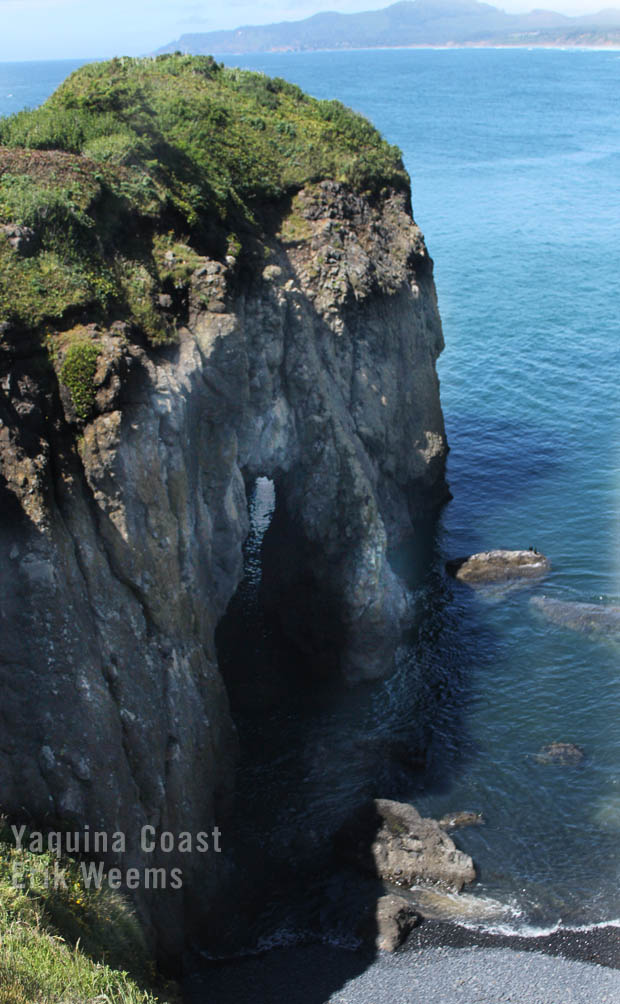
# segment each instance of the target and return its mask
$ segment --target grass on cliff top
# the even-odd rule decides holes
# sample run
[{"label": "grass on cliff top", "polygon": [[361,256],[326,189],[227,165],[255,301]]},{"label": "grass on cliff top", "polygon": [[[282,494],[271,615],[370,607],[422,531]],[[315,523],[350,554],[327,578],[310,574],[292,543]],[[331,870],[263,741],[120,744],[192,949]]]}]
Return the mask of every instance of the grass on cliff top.
[{"label": "grass on cliff top", "polygon": [[[264,207],[278,202],[305,185],[325,179],[343,181],[355,190],[376,192],[385,187],[407,188],[409,183],[398,149],[388,144],[368,121],[335,101],[317,101],[283,80],[221,66],[209,57],[175,54],[149,59],[126,58],[86,65],[73,73],[41,107],[0,120],[0,320],[31,328],[62,319],[69,312],[122,318],[140,323],[148,317],[152,342],[165,341],[167,336],[152,307],[160,282],[151,242],[154,235],[169,234],[222,258],[230,236],[258,229]],[[19,253],[7,225],[24,225],[34,232],[29,249],[23,240]]]},{"label": "grass on cliff top", "polygon": [[240,200],[248,207],[267,199],[276,199],[308,182],[326,178],[345,181],[358,189],[408,184],[399,150],[386,142],[368,120],[335,101],[317,101],[292,84],[256,73],[223,67],[209,57],[176,55],[147,59],[120,59],[86,65],[72,74],[40,109],[22,112],[0,123],[0,145],[80,153],[98,162],[130,166],[158,179],[165,194],[191,219],[215,208],[222,213]]},{"label": "grass on cliff top", "polygon": [[[6,828],[0,835],[0,1001],[4,1004],[140,1004],[179,1003],[174,990],[157,997],[152,991],[155,975],[138,922],[123,898],[109,890],[85,889],[77,863],[64,859],[59,862],[59,868],[66,882],[66,889],[46,887],[46,876],[53,875],[55,859],[47,853],[35,855],[14,847]],[[15,888],[18,881],[24,888]]]}]

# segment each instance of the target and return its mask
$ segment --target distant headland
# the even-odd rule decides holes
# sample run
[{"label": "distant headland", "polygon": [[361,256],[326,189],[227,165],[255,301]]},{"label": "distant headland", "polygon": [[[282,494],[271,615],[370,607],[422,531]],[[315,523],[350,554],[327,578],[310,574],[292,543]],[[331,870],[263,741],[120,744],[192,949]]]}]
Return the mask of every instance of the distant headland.
[{"label": "distant headland", "polygon": [[180,50],[194,54],[218,53],[291,52],[374,48],[488,46],[620,47],[620,10],[610,8],[591,14],[573,17],[539,8],[526,13],[510,14],[491,5],[470,0],[404,0],[385,8],[352,14],[331,12],[319,13],[306,19],[255,26],[243,26],[233,30],[186,34],[157,51],[164,53]]}]

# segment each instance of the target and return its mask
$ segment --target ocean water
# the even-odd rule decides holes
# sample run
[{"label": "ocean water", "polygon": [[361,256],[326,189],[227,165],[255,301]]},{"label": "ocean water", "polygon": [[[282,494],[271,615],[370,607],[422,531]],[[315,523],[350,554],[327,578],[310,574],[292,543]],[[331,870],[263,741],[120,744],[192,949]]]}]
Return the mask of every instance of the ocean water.
[{"label": "ocean water", "polygon": [[[545,620],[530,600],[540,594],[571,602],[619,603],[620,593],[620,228],[620,54],[613,52],[538,50],[405,50],[241,56],[234,63],[294,81],[319,98],[337,98],[368,116],[401,149],[412,180],[414,214],[432,254],[447,347],[439,363],[442,399],[450,446],[448,476],[454,499],[445,509],[437,533],[435,559],[425,583],[424,616],[418,632],[399,652],[396,675],[337,705],[332,694],[305,713],[309,733],[300,746],[308,770],[288,799],[288,811],[269,808],[285,826],[295,813],[316,828],[359,790],[412,800],[421,812],[434,816],[465,809],[484,813],[486,825],[455,832],[456,843],[474,857],[481,878],[472,891],[482,910],[466,922],[504,930],[586,925],[620,918],[620,639],[584,635]],[[520,590],[473,593],[442,575],[445,558],[497,547],[532,547],[549,555],[554,570],[542,584]],[[535,754],[552,741],[574,742],[585,751],[583,761],[572,766],[540,763]],[[426,769],[408,781],[403,746],[419,744],[420,734],[428,745]],[[414,556],[405,551],[394,557],[398,568],[416,584],[420,571]],[[280,753],[295,747],[294,730],[282,722]],[[262,777],[274,778],[275,749]]]},{"label": "ocean water", "polygon": [[[486,927],[532,929],[587,925],[620,919],[620,642],[606,635],[586,635],[544,619],[531,597],[544,595],[568,602],[620,603],[620,448],[619,444],[620,306],[620,54],[615,52],[540,50],[406,50],[266,55],[226,61],[293,80],[315,96],[340,99],[370,117],[390,141],[399,144],[412,179],[414,212],[432,256],[447,347],[438,366],[450,449],[448,476],[454,497],[442,513],[425,569],[410,548],[394,555],[394,563],[418,590],[423,616],[399,652],[393,677],[348,693],[326,685],[303,695],[292,685],[283,701],[271,679],[273,652],[252,615],[228,658],[257,666],[264,704],[236,708],[244,753],[239,779],[245,807],[265,842],[290,848],[301,835],[312,841],[362,793],[412,800],[423,813],[436,816],[465,809],[484,813],[485,825],[456,832],[456,843],[474,857],[481,878],[471,893],[482,904],[501,904],[486,914]],[[524,589],[473,593],[443,575],[444,559],[489,548],[532,546],[550,556],[554,570],[544,582]],[[74,66],[51,64],[0,64],[0,114],[40,101]],[[249,544],[248,606],[261,569],[256,556],[270,505],[268,485],[259,483],[254,501],[255,533]],[[552,741],[573,742],[584,750],[583,761],[573,765],[543,764],[535,754]],[[425,747],[425,764],[412,753]]]},{"label": "ocean water", "polygon": [[6,116],[17,112],[26,107],[38,107],[75,69],[84,64],[85,60],[55,60],[53,61],[43,61],[0,63],[0,116]]}]

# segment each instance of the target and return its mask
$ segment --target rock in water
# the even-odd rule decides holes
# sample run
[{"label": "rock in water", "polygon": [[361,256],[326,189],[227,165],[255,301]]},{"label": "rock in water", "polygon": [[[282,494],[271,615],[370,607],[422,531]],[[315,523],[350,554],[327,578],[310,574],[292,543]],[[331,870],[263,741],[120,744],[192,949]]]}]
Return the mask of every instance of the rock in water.
[{"label": "rock in water", "polygon": [[584,757],[584,753],[582,749],[575,744],[568,742],[553,742],[542,747],[536,757],[539,762],[544,763],[567,765],[579,763]]},{"label": "rock in water", "polygon": [[552,568],[549,559],[542,554],[528,550],[503,550],[499,549],[450,560],[446,564],[447,571],[454,577],[473,586],[523,579],[538,578],[546,574]]},{"label": "rock in water", "polygon": [[482,814],[470,811],[464,811],[445,815],[439,820],[439,825],[445,829],[452,829],[475,825],[485,825],[485,820]]},{"label": "rock in water", "polygon": [[403,897],[392,894],[386,894],[377,901],[374,919],[368,919],[362,922],[358,932],[361,937],[367,940],[374,938],[375,947],[379,950],[392,952],[402,944],[413,929],[420,921],[420,916],[409,901]]},{"label": "rock in water", "polygon": [[612,637],[620,637],[620,606],[558,600],[545,596],[538,596],[531,599],[533,606],[552,622],[582,633]]},{"label": "rock in water", "polygon": [[476,874],[472,858],[459,850],[435,819],[423,818],[412,805],[388,800],[375,800],[362,808],[343,828],[338,835],[338,845],[342,854],[360,868],[396,885],[408,887],[422,882],[458,891],[466,884],[475,880]]}]

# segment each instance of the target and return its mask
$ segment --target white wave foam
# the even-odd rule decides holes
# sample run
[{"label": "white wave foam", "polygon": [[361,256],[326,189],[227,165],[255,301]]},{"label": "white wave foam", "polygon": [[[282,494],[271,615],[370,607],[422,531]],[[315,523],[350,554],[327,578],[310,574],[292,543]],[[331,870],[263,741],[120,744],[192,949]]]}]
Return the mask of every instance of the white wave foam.
[{"label": "white wave foam", "polygon": [[464,929],[491,935],[532,938],[544,938],[561,931],[569,933],[584,933],[609,927],[620,928],[620,917],[579,925],[565,923],[561,918],[548,924],[537,925],[528,918],[528,909],[515,899],[501,901],[488,896],[465,893],[452,893],[440,892],[423,887],[412,887],[409,894],[415,905],[426,918],[448,922]]},{"label": "white wave foam", "polygon": [[522,908],[514,902],[502,902],[487,896],[464,893],[447,892],[420,886],[414,886],[409,890],[410,898],[422,914],[430,919],[443,920],[464,926],[478,927],[496,922],[518,919],[524,915]]},{"label": "white wave foam", "polygon": [[542,938],[550,936],[560,931],[568,933],[585,933],[600,929],[604,929],[609,927],[620,928],[620,918],[583,925],[566,925],[560,920],[549,926],[536,926],[528,924],[520,925],[513,925],[501,923],[497,924],[471,923],[456,921],[457,926],[487,934],[513,937]]}]

